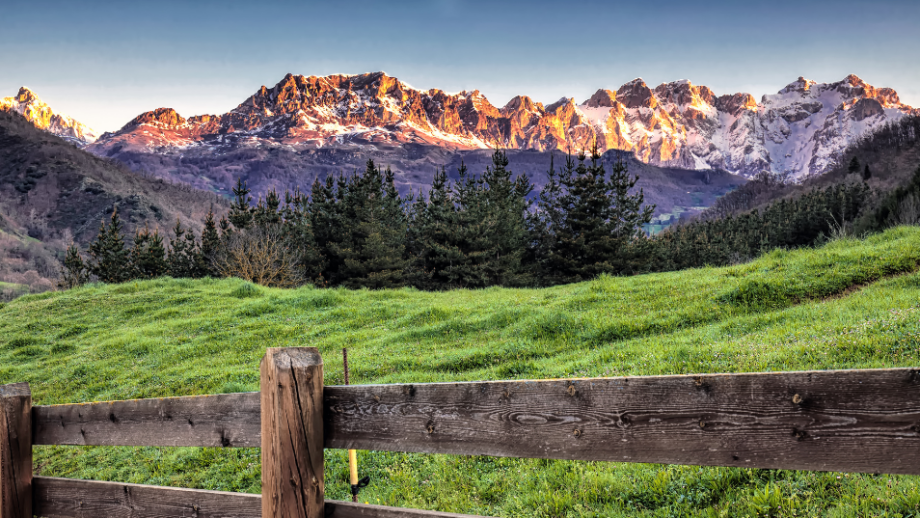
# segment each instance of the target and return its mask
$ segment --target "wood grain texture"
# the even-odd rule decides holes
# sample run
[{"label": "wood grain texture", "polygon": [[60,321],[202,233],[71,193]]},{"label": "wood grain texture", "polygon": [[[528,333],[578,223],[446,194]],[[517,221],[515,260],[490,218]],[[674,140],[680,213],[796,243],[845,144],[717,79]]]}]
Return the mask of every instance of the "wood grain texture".
[{"label": "wood grain texture", "polygon": [[323,382],[323,362],[317,348],[268,348],[262,360],[260,388],[261,395],[262,457],[262,516],[277,518],[322,518],[324,501]]},{"label": "wood grain texture", "polygon": [[[35,477],[33,481],[35,512],[36,516],[47,518],[262,518],[262,495],[106,482],[45,477]],[[478,518],[467,515],[372,505],[326,500],[324,504],[324,515],[328,518]]]},{"label": "wood grain texture", "polygon": [[0,518],[32,518],[32,462],[31,439],[31,394],[28,382],[0,386]]},{"label": "wood grain texture", "polygon": [[33,444],[45,445],[152,446],[242,447],[259,447],[261,443],[260,434],[260,409],[259,392],[202,396],[145,399],[45,406],[34,406]]},{"label": "wood grain texture", "polygon": [[261,516],[261,495],[119,483],[45,477],[34,477],[34,508],[36,516],[47,518],[257,518]]},{"label": "wood grain texture", "polygon": [[880,369],[860,370],[530,381],[341,386],[325,387],[325,446],[331,448],[545,458],[903,474],[920,474],[920,369]]}]

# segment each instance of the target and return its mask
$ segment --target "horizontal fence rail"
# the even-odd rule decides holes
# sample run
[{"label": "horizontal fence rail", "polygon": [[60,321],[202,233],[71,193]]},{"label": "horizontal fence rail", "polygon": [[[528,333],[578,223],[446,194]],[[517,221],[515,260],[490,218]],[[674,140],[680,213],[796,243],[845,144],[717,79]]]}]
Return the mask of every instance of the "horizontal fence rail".
[{"label": "horizontal fence rail", "polygon": [[855,370],[608,378],[568,380],[453,383],[327,387],[324,397],[326,447],[414,452],[521,457],[879,473],[920,474],[920,370],[912,369]]},{"label": "horizontal fence rail", "polygon": [[[566,380],[335,386],[323,388],[324,448],[631,462],[638,462],[879,473],[920,474],[920,369],[874,369],[858,370],[606,378]],[[237,447],[259,447],[260,393],[233,394],[34,407],[33,444]]]},{"label": "horizontal fence rail", "polygon": [[[35,515],[46,518],[159,518],[170,517],[193,518],[262,518],[262,495],[120,483],[45,477],[33,477],[33,499]],[[339,501],[325,500],[324,518],[482,518],[469,515],[361,504]]]},{"label": "horizontal fence rail", "polygon": [[161,398],[42,406],[33,406],[33,445],[147,446],[230,447],[260,447],[260,410],[259,392],[215,395]]}]

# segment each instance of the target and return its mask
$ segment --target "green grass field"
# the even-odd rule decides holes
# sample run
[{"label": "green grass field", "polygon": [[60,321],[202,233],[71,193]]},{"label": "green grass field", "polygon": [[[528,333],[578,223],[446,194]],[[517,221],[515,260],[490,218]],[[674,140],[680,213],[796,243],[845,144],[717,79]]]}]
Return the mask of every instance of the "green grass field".
[{"label": "green grass field", "polygon": [[[839,240],[815,250],[776,251],[745,265],[621,278],[604,277],[594,281],[546,289],[497,289],[427,293],[410,289],[374,291],[264,289],[238,280],[158,280],[110,286],[93,285],[65,292],[26,296],[0,307],[0,383],[30,381],[36,404],[259,390],[258,364],[266,346],[318,346],[325,357],[326,385],[342,383],[341,347],[349,347],[352,383],[377,383],[920,366],[920,228],[903,227],[863,240]],[[361,499],[372,503],[496,516],[732,516],[859,516],[920,517],[920,477],[825,473],[360,452],[361,471],[373,479]],[[259,450],[36,447],[36,472],[45,475],[252,492],[260,492]],[[348,499],[345,451],[326,450],[327,496]]]}]

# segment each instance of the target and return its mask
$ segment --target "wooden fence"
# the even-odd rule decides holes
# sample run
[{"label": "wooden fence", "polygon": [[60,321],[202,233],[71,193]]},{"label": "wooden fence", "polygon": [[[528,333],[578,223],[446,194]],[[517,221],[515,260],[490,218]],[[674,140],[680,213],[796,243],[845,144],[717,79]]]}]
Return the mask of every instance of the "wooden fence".
[{"label": "wooden fence", "polygon": [[[522,457],[901,474],[920,474],[920,369],[895,369],[451,383],[338,386],[323,387],[323,361],[315,348],[269,348],[262,362],[260,392],[32,407],[28,383],[0,386],[0,518],[60,517],[195,518],[459,517],[463,515],[324,500],[323,449],[331,448]],[[262,495],[32,476],[32,445],[262,447]]]}]

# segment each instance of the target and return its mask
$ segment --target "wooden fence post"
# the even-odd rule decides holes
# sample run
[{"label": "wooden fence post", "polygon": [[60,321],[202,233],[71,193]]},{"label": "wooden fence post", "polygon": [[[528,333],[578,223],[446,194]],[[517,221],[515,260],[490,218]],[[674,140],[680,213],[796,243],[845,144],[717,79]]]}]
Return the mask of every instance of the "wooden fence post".
[{"label": "wooden fence post", "polygon": [[261,444],[262,466],[262,518],[320,518],[324,517],[323,416],[323,363],[317,348],[268,348],[261,364]]},{"label": "wooden fence post", "polygon": [[32,518],[32,465],[31,422],[31,392],[27,382],[0,386],[0,518]]}]

